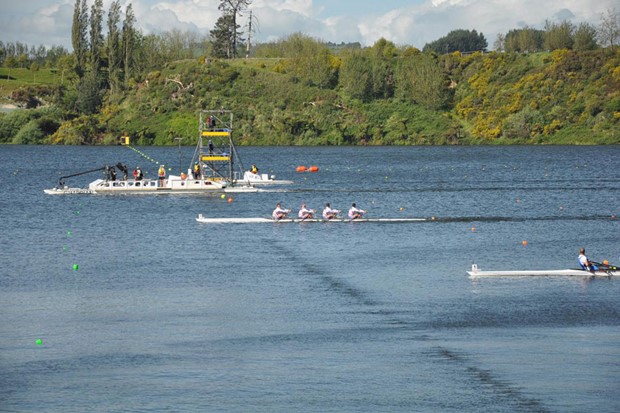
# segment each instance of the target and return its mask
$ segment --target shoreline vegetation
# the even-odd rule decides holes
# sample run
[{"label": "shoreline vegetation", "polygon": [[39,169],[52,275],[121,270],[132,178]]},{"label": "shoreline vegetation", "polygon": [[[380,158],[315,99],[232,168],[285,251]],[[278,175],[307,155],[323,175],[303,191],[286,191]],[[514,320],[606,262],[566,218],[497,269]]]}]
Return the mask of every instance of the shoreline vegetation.
[{"label": "shoreline vegetation", "polygon": [[550,53],[520,54],[491,53],[453,54],[442,56],[415,56],[426,61],[428,71],[437,70],[436,86],[423,91],[410,89],[386,98],[351,97],[351,90],[342,85],[332,88],[323,88],[290,73],[290,59],[237,59],[227,60],[189,59],[167,63],[159,70],[151,71],[125,91],[109,98],[97,113],[81,114],[62,106],[75,104],[66,78],[62,85],[55,69],[41,70],[38,76],[26,69],[0,69],[0,91],[3,110],[0,114],[0,144],[34,144],[107,145],[116,144],[121,136],[128,134],[136,145],[176,145],[192,145],[197,137],[198,113],[201,109],[224,108],[235,112],[235,138],[238,145],[426,145],[529,144],[620,144],[620,53],[618,49],[581,52],[561,50]]},{"label": "shoreline vegetation", "polygon": [[620,49],[617,45],[620,16],[609,10],[598,30],[589,24],[547,23],[544,31],[530,28],[512,30],[496,39],[495,51],[487,52],[486,38],[476,31],[456,30],[420,49],[380,39],[372,46],[326,43],[297,32],[277,42],[254,45],[243,59],[236,41],[229,45],[228,29],[235,26],[236,9],[224,14],[209,37],[199,38],[196,34],[176,32],[145,36],[136,29],[132,6],[128,5],[121,25],[121,2],[112,2],[104,37],[102,1],[94,1],[89,22],[87,1],[76,1],[72,34],[73,54],[58,46],[48,49],[0,43],[0,144],[115,145],[126,135],[134,145],[194,145],[198,134],[199,111],[223,109],[234,112],[234,140],[239,146],[440,145],[513,145],[517,144],[568,145],[620,144]]}]

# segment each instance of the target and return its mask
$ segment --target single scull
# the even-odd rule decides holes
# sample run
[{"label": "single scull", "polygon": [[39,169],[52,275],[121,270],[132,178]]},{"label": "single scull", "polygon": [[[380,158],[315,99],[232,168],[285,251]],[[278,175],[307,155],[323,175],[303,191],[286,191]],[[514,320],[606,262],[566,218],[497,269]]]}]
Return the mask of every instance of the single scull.
[{"label": "single scull", "polygon": [[620,269],[612,266],[606,269],[601,269],[594,271],[590,271],[579,269],[542,270],[518,270],[508,271],[504,270],[500,271],[484,271],[479,269],[475,263],[471,270],[467,272],[471,278],[490,277],[517,277],[540,276],[560,276],[593,277],[609,277],[620,276]]}]

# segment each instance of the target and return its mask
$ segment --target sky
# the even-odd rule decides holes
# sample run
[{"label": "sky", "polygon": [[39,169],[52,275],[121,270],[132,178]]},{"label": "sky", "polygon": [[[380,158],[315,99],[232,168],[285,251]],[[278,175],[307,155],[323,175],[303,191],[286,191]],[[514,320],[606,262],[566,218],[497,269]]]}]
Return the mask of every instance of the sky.
[{"label": "sky", "polygon": [[[577,24],[584,22],[599,26],[601,15],[614,8],[618,9],[617,0],[253,0],[251,6],[254,27],[253,42],[267,42],[285,38],[294,33],[301,33],[323,41],[338,43],[358,42],[365,46],[371,46],[382,37],[400,46],[408,45],[422,49],[424,45],[440,38],[457,29],[474,30],[483,33],[491,50],[498,34],[505,34],[510,30],[526,27],[543,28],[546,20],[556,22],[567,20]],[[71,26],[75,0],[0,0],[0,40],[4,42],[21,42],[30,45],[63,46],[71,51]],[[123,13],[129,2],[133,6],[138,28],[145,34],[158,33],[175,29],[195,31],[207,35],[220,15],[218,0],[121,0]],[[245,12],[238,21],[241,26],[247,26],[249,13]],[[104,0],[104,27],[111,0]],[[87,0],[89,7],[95,0]]]}]

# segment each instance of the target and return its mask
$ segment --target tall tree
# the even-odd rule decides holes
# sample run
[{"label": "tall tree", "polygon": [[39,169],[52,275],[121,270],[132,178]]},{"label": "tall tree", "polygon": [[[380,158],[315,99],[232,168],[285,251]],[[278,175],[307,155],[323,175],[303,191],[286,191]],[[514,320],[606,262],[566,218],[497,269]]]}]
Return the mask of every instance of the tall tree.
[{"label": "tall tree", "polygon": [[598,34],[600,42],[603,47],[608,46],[613,50],[616,45],[620,42],[620,14],[614,9],[608,9],[606,14],[601,14],[601,25],[600,23]]},{"label": "tall tree", "polygon": [[574,44],[573,46],[574,50],[578,51],[595,50],[598,46],[596,40],[596,28],[588,23],[580,23],[576,29],[574,35]]},{"label": "tall tree", "polygon": [[429,43],[424,46],[423,51],[433,51],[438,54],[451,53],[457,51],[464,52],[485,51],[488,45],[486,39],[482,33],[479,33],[475,30],[470,31],[461,29],[451,31],[445,36],[433,42]]},{"label": "tall tree", "polygon": [[505,41],[505,52],[523,52],[528,53],[541,51],[543,48],[543,31],[528,27],[521,29],[515,29],[511,30],[506,34]]},{"label": "tall tree", "polygon": [[240,39],[241,33],[237,32],[240,27],[237,23],[237,16],[242,16],[242,14],[251,4],[253,0],[221,0],[218,9],[223,12],[223,16],[229,16],[228,20],[231,34],[230,39],[231,44],[230,44],[229,48],[232,52],[232,57],[236,57],[238,44],[243,39]]},{"label": "tall tree", "polygon": [[372,86],[371,81],[372,77],[370,60],[362,51],[352,51],[343,55],[342,60],[342,64],[339,71],[338,83],[348,97],[366,102],[371,100],[371,96]]},{"label": "tall tree", "polygon": [[434,57],[429,54],[425,53],[423,54],[415,54],[402,57],[397,68],[397,96],[406,101],[412,101],[432,110],[436,110],[444,108],[448,105],[450,97],[449,82],[448,78],[442,71]]},{"label": "tall tree", "polygon": [[237,54],[234,48],[235,41],[232,39],[236,32],[233,28],[234,22],[233,16],[229,14],[225,14],[217,19],[214,29],[209,32],[212,38],[213,49],[212,53],[214,57],[225,58],[232,58]]},{"label": "tall tree", "polygon": [[102,28],[103,22],[103,0],[95,0],[95,1],[91,9],[90,24],[90,53],[91,71],[94,78],[98,79],[101,71],[102,63],[102,55],[104,46],[104,40]]},{"label": "tall tree", "polygon": [[75,60],[75,70],[79,78],[84,77],[88,48],[88,41],[87,37],[88,25],[88,12],[86,0],[76,0],[74,10],[72,29],[72,45],[74,50]]},{"label": "tall tree", "polygon": [[381,38],[370,48],[370,56],[372,68],[372,93],[375,98],[389,98],[393,96],[394,88],[394,74],[395,58],[397,54],[396,46],[393,43]]},{"label": "tall tree", "polygon": [[573,24],[567,21],[564,21],[560,23],[554,23],[549,21],[545,21],[544,44],[545,49],[551,51],[558,49],[572,49],[574,42],[574,34],[575,28]]},{"label": "tall tree", "polygon": [[125,17],[123,25],[122,38],[123,48],[122,46],[123,56],[124,78],[126,84],[128,81],[132,73],[132,68],[134,67],[133,56],[136,39],[135,25],[136,21],[131,2],[126,8]]},{"label": "tall tree", "polygon": [[107,47],[108,67],[108,79],[111,91],[116,94],[119,88],[119,77],[121,58],[121,52],[120,31],[119,27],[121,15],[121,11],[120,0],[112,1],[108,15],[107,27],[108,27]]}]

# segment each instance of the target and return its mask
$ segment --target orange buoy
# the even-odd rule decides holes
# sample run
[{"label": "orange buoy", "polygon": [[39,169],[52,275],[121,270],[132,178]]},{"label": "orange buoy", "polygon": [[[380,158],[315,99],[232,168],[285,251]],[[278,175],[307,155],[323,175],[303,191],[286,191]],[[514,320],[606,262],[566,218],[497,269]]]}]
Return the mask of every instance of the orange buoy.
[{"label": "orange buoy", "polygon": [[317,166],[310,166],[308,170],[310,172],[317,172],[319,171],[319,167]]},{"label": "orange buoy", "polygon": [[227,201],[229,202],[227,203],[232,203],[233,202],[233,198],[231,197],[229,197]]},{"label": "orange buoy", "polygon": [[302,165],[303,166],[298,166],[296,169],[297,172],[305,172],[307,169],[307,167]]},{"label": "orange buoy", "polygon": [[525,240],[523,240],[522,243],[523,246],[527,246],[528,244],[529,243]]},{"label": "orange buoy", "polygon": [[188,177],[187,176],[185,173],[181,173],[181,179],[184,180]]}]

